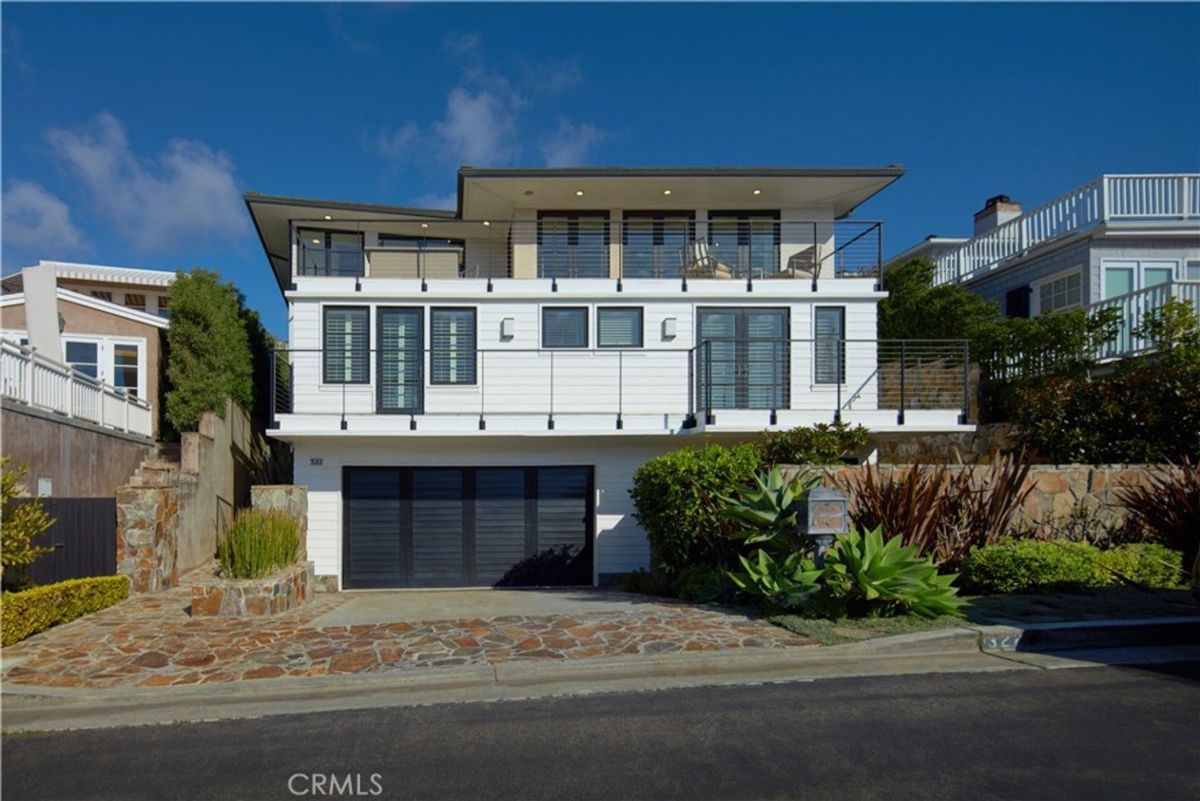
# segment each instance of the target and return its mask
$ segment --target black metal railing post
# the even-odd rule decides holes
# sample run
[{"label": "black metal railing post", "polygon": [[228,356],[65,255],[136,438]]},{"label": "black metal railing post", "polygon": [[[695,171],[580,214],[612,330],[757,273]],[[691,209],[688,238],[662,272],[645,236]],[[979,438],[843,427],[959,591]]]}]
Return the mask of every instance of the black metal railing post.
[{"label": "black metal railing post", "polygon": [[269,416],[268,429],[274,429],[278,428],[276,417],[278,371],[277,367],[276,350],[270,351],[270,365],[271,377],[269,395]]},{"label": "black metal railing post", "polygon": [[555,427],[554,414],[554,357],[555,353],[552,349],[550,352],[550,373],[549,404],[548,429],[552,431]]},{"label": "black metal railing post", "polygon": [[842,391],[842,383],[844,379],[843,372],[843,350],[845,346],[845,339],[836,339],[835,358],[835,375],[836,397],[836,406],[834,416],[834,420],[835,424],[841,422]]},{"label": "black metal railing post", "polygon": [[481,431],[486,429],[485,412],[485,378],[486,374],[484,362],[485,351],[481,350],[477,350],[479,376],[480,396],[480,413],[478,427]]},{"label": "black metal railing post", "polygon": [[704,342],[705,348],[705,360],[704,381],[706,400],[706,413],[705,415],[706,425],[711,425],[715,423],[715,418],[713,414],[712,395],[712,358],[711,347],[712,343],[709,339]]},{"label": "black metal railing post", "polygon": [[970,399],[969,384],[970,386],[969,373],[970,369],[969,362],[969,342],[962,342],[962,411],[960,417],[960,423],[965,424],[969,421],[970,415]]},{"label": "black metal railing post", "polygon": [[346,416],[346,383],[344,375],[341,384],[341,409],[340,430],[347,430],[348,426]]},{"label": "black metal railing post", "polygon": [[906,340],[900,340],[900,396],[898,416],[898,425],[905,425],[906,397]]},{"label": "black metal railing post", "polygon": [[616,422],[616,428],[619,430],[623,429],[623,350],[618,350],[618,412]]},{"label": "black metal railing post", "polygon": [[698,357],[697,349],[693,347],[688,349],[687,354],[688,382],[688,413],[683,423],[683,428],[692,428],[696,425],[698,389],[697,385],[698,379],[698,373],[695,362]]}]

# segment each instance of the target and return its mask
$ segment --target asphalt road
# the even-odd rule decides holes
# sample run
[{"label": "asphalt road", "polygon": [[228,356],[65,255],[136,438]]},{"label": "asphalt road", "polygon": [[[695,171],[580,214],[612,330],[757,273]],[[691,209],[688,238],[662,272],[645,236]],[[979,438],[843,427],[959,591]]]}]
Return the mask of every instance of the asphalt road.
[{"label": "asphalt road", "polygon": [[3,737],[2,790],[6,799],[249,799],[351,797],[414,799],[769,798],[908,799],[1145,799],[1155,801],[1200,798],[1200,663],[1149,668],[1108,668],[830,680],[808,683],[730,687],[270,717],[262,719],[13,736]]}]

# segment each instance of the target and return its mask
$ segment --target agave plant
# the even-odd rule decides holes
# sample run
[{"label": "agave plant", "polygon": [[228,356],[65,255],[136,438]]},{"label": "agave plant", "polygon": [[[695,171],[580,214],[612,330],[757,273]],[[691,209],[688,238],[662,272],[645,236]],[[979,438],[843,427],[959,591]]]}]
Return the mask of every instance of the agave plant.
[{"label": "agave plant", "polygon": [[958,614],[964,603],[953,584],[957,574],[940,574],[932,559],[919,557],[916,546],[904,546],[899,535],[884,542],[880,528],[875,528],[862,535],[856,530],[837,536],[835,546],[827,553],[822,580],[831,592],[844,597],[848,607],[874,617],[903,612],[909,612],[926,617]]},{"label": "agave plant", "polygon": [[766,476],[755,475],[755,486],[737,486],[735,497],[720,496],[725,505],[721,514],[739,525],[739,534],[746,544],[768,544],[774,549],[791,550],[797,535],[798,500],[817,483],[810,473],[802,471],[787,479],[779,467],[773,467]]},{"label": "agave plant", "polygon": [[738,555],[743,570],[728,572],[729,579],[743,592],[761,598],[767,608],[788,609],[798,606],[822,589],[820,582],[823,570],[816,567],[812,561],[795,552],[779,559],[774,558],[765,549],[759,548],[754,560]]}]

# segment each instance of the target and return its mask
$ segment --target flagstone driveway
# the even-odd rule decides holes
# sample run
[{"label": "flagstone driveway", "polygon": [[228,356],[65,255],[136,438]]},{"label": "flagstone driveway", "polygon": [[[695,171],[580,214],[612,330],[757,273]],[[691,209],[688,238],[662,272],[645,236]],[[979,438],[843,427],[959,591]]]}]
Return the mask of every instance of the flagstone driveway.
[{"label": "flagstone driveway", "polygon": [[601,611],[540,615],[510,615],[429,621],[372,622],[354,625],[320,625],[319,617],[337,619],[336,611],[354,597],[348,594],[319,594],[313,602],[287,615],[265,619],[192,618],[187,614],[188,590],[179,588],[155,595],[142,595],[4,649],[4,681],[17,684],[70,688],[180,685],[295,676],[368,673],[537,659],[577,659],[593,657],[752,648],[781,648],[813,645],[812,641],[756,619],[727,610],[626,596],[635,602],[617,610],[599,603]]}]

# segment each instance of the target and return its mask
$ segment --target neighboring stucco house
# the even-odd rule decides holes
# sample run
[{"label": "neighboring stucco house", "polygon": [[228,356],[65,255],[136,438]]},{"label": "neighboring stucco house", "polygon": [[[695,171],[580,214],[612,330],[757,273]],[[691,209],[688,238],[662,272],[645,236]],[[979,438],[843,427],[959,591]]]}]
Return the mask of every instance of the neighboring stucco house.
[{"label": "neighboring stucco house", "polygon": [[1121,352],[1135,352],[1143,345],[1127,334],[1148,310],[1156,308],[1169,297],[1183,299],[1200,310],[1200,174],[1103,175],[1027,212],[1004,194],[991,198],[976,215],[973,236],[955,245],[929,250],[923,242],[888,261],[885,269],[919,255],[929,255],[936,265],[935,284],[958,282],[976,294],[996,301],[1009,317],[1030,317],[1052,310],[1119,308],[1125,325],[1120,344]]},{"label": "neighboring stucco house", "polygon": [[[160,398],[161,353],[169,316],[168,294],[175,272],[42,261],[0,281],[0,337],[18,345],[30,347],[88,377],[145,401],[151,408],[148,433],[157,436]],[[5,387],[5,395],[16,396],[14,388]]]},{"label": "neighboring stucco house", "polygon": [[[764,431],[843,419],[878,432],[970,430],[964,419],[965,347],[876,342],[880,223],[851,218],[855,208],[903,175],[902,167],[876,168],[668,168],[460,169],[457,210],[446,211],[247,194],[246,203],[289,311],[288,350],[278,352],[271,434],[294,445],[295,483],[308,486],[308,554],[327,583],[342,588],[492,585],[514,564],[552,548],[569,545],[583,583],[602,583],[649,564],[649,547],[628,496],[634,472],[647,458],[689,445],[743,441]],[[922,362],[922,381],[902,379],[905,354]]]}]

